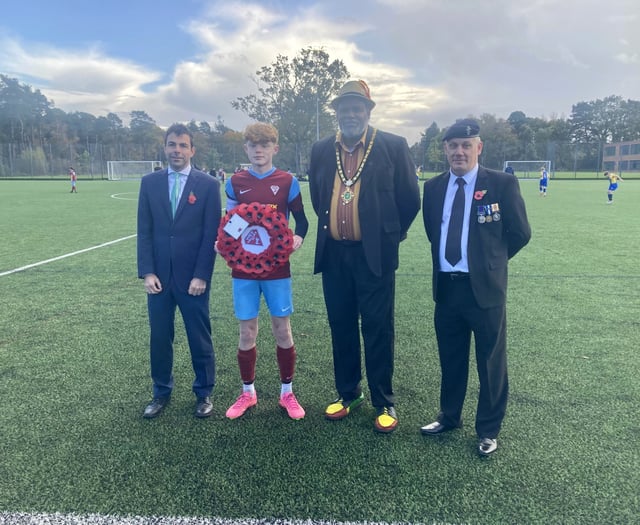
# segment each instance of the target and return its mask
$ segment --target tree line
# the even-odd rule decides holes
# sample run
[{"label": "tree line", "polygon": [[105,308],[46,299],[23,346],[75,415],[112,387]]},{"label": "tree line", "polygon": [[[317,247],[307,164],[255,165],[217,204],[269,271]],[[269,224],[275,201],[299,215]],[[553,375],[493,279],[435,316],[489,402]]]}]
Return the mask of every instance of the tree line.
[{"label": "tree line", "polygon": [[[52,176],[64,173],[72,164],[82,176],[106,177],[106,162],[110,160],[140,160],[163,161],[163,129],[143,110],[131,111],[127,125],[116,113],[99,116],[84,112],[64,112],[38,90],[0,73],[0,176]],[[606,143],[640,139],[640,102],[612,95],[603,99],[576,102],[568,118],[555,117],[548,119],[529,116],[515,109],[506,120],[490,114],[470,115],[480,122],[485,146],[481,161],[486,167],[501,168],[506,160],[551,160],[555,171],[599,171],[602,161],[602,148]],[[252,78],[258,92],[229,101],[232,107],[253,119],[274,123],[280,133],[279,167],[301,174],[305,173],[312,142],[336,131],[336,121],[328,105],[343,83],[351,77],[342,60],[332,60],[323,49],[303,48],[293,59],[280,54],[274,62],[259,69]],[[242,132],[230,129],[219,116],[215,123],[193,120],[187,124],[193,133],[196,146],[195,164],[210,169],[224,168],[227,172],[245,161],[242,145]],[[428,172],[438,172],[446,167],[440,140],[445,129],[432,122],[411,149],[416,165]]]}]

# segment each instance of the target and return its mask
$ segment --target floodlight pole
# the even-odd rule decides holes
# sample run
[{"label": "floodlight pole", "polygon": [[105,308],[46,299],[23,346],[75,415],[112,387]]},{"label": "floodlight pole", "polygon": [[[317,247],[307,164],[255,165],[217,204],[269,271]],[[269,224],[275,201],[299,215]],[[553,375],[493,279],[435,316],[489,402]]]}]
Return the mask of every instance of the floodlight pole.
[{"label": "floodlight pole", "polygon": [[319,99],[320,98],[316,97],[316,141],[319,141]]}]

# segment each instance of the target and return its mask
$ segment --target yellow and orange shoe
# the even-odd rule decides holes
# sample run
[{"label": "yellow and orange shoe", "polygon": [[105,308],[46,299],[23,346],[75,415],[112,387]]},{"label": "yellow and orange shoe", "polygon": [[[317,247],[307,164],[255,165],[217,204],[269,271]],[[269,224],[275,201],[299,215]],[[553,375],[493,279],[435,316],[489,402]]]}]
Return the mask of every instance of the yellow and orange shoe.
[{"label": "yellow and orange shoe", "polygon": [[349,401],[344,401],[343,398],[339,398],[328,406],[325,411],[325,417],[330,420],[340,420],[346,417],[364,401],[364,396],[361,392],[360,395],[354,399]]},{"label": "yellow and orange shoe", "polygon": [[395,411],[394,407],[382,407],[377,410],[377,415],[374,426],[376,431],[383,433],[389,433],[395,430],[398,424],[398,418]]}]

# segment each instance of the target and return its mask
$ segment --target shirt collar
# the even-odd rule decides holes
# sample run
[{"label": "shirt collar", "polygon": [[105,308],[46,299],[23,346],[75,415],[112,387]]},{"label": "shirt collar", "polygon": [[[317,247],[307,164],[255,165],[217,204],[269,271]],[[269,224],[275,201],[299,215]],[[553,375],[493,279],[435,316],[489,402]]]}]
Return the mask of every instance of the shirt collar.
[{"label": "shirt collar", "polygon": [[[477,163],[469,172],[465,173],[462,177],[465,181],[465,186],[468,187],[471,185],[471,187],[475,186],[475,182],[477,177],[479,166]],[[449,183],[450,187],[455,185],[455,180],[459,178],[459,177],[450,171],[450,176]]]},{"label": "shirt collar", "polygon": [[344,144],[342,140],[342,132],[339,131],[336,137],[336,144],[346,151],[352,152],[357,148],[360,143],[364,149],[365,146],[367,133],[368,131],[368,125],[359,140],[355,144],[352,149],[347,148]]},{"label": "shirt collar", "polygon": [[261,174],[255,171],[250,167],[247,170],[251,175],[259,179],[262,179],[267,177],[271,175],[275,172],[277,168],[275,166],[266,172]]},{"label": "shirt collar", "polygon": [[177,173],[181,175],[187,176],[189,175],[191,170],[191,166],[189,165],[178,172],[174,171],[173,169],[169,167],[168,169],[168,173],[169,175]]}]

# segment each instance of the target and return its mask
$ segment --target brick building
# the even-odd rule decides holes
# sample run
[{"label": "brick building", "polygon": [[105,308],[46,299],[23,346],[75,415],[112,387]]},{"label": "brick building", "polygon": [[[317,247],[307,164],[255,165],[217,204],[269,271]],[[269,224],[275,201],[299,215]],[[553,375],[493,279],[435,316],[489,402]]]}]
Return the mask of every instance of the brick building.
[{"label": "brick building", "polygon": [[629,141],[616,143],[605,144],[603,150],[603,170],[608,171],[621,173],[626,172],[640,172],[640,140]]}]

